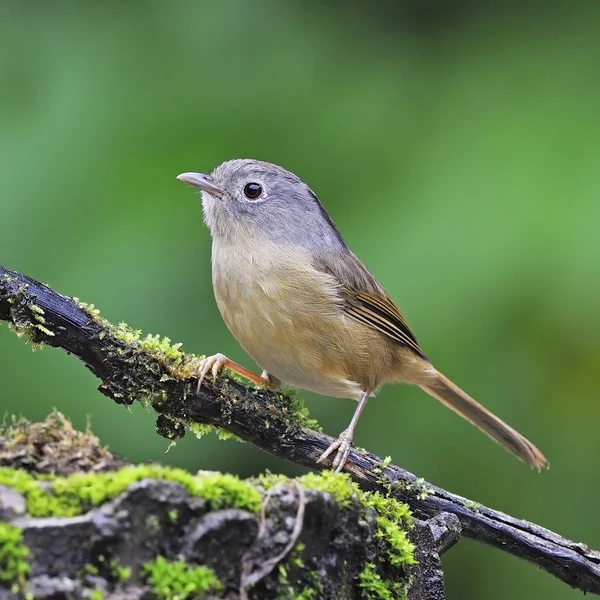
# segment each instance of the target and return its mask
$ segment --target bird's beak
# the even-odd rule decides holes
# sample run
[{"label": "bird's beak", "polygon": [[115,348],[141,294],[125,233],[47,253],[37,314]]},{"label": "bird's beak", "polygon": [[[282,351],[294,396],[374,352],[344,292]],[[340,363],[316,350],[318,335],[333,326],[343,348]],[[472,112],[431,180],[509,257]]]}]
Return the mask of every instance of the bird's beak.
[{"label": "bird's beak", "polygon": [[225,193],[222,189],[215,185],[213,178],[206,174],[191,172],[186,172],[178,175],[176,178],[190,185],[205,191],[210,194],[221,198]]}]

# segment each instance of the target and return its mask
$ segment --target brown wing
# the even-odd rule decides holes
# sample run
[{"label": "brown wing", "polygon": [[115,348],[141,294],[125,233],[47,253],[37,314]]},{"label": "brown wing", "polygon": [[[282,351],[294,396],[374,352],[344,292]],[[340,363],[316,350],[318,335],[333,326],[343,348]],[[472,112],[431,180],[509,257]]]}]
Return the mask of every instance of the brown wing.
[{"label": "brown wing", "polygon": [[348,250],[346,254],[322,258],[317,264],[318,268],[332,275],[339,281],[340,295],[344,301],[344,310],[348,315],[365,324],[381,332],[393,340],[412,349],[415,353],[422,357],[427,358],[398,308],[388,296],[372,274],[366,268],[356,256]]},{"label": "brown wing", "polygon": [[415,337],[396,305],[386,296],[381,296],[349,289],[344,287],[341,293],[346,302],[345,312],[356,319],[378,330],[399,343],[409,347],[422,357],[426,358]]}]

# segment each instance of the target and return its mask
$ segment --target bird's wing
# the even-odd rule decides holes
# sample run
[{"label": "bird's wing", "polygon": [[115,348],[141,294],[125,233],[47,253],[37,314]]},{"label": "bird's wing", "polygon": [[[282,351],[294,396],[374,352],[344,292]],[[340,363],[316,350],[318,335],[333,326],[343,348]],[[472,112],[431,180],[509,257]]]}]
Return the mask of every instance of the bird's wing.
[{"label": "bird's wing", "polygon": [[408,347],[421,357],[427,358],[398,308],[385,292],[375,278],[352,252],[348,250],[342,254],[325,256],[316,261],[315,267],[333,276],[338,282],[339,293],[344,302],[343,309],[351,317],[379,331],[398,343]]}]

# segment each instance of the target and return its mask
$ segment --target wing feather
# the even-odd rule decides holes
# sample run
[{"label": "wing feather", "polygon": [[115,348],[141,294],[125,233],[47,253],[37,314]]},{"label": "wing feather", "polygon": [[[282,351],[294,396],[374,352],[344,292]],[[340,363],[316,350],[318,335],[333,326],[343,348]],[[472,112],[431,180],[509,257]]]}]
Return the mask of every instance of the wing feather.
[{"label": "wing feather", "polygon": [[393,340],[411,349],[421,357],[427,358],[398,308],[385,292],[375,278],[349,249],[340,256],[329,255],[323,258],[316,264],[317,268],[330,274],[337,280],[341,298],[344,300],[343,310],[351,317],[379,331]]}]

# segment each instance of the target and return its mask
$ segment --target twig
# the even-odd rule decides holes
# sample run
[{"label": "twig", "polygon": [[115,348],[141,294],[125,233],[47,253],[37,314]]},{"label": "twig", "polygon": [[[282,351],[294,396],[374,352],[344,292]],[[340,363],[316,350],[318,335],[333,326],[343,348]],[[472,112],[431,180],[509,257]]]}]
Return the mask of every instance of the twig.
[{"label": "twig", "polygon": [[[25,333],[32,342],[61,348],[77,357],[101,380],[100,391],[119,403],[130,404],[136,399],[147,398],[158,413],[157,428],[166,437],[181,437],[184,429],[181,424],[211,425],[227,431],[280,458],[315,469],[324,468],[316,464],[316,460],[332,441],[330,437],[306,427],[307,421],[293,409],[289,400],[277,393],[247,388],[236,381],[221,377],[215,382],[206,382],[196,396],[195,358],[184,354],[156,338],[139,339],[128,329],[110,324],[97,316],[93,310],[25,276],[0,266],[0,319],[10,322],[18,333]],[[423,481],[397,466],[385,464],[378,456],[353,448],[346,471],[362,488],[376,490],[408,503],[418,517],[430,517],[444,511],[458,515],[464,535],[536,564],[574,588],[600,595],[600,553],[539,526],[480,505]]]}]

